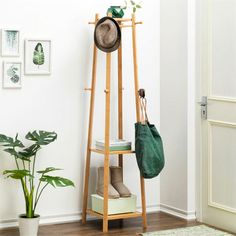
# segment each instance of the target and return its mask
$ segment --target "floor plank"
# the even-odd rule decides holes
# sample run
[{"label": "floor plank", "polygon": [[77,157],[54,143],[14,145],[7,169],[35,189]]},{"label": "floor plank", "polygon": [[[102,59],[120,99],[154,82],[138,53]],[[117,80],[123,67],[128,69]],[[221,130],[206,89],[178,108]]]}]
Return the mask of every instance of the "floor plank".
[{"label": "floor plank", "polygon": [[[134,235],[138,233],[144,232],[141,227],[142,223],[141,218],[137,218],[133,219],[127,219],[122,221],[124,222],[118,220],[109,222],[109,233],[103,234],[102,231],[102,220],[96,220],[88,221],[87,225],[82,225],[81,222],[62,224],[52,225],[40,226],[39,232],[39,236],[100,236],[110,235],[115,236],[127,236]],[[165,213],[154,213],[152,214],[148,214],[148,227],[147,232],[155,231],[160,230],[177,228],[182,227],[199,225],[199,223],[195,221],[187,221],[170,215]],[[15,229],[10,229],[0,230],[0,236],[19,236],[18,229],[14,228]]]}]

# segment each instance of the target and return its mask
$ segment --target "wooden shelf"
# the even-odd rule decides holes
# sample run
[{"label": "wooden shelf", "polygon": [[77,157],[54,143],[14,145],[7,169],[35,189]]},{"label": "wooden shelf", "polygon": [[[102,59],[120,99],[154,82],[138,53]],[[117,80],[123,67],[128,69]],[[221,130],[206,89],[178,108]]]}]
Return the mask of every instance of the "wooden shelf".
[{"label": "wooden shelf", "polygon": [[110,215],[108,216],[108,220],[124,219],[131,218],[135,218],[143,216],[141,215],[143,214],[139,212],[135,212],[133,213],[126,213],[122,214]]},{"label": "wooden shelf", "polygon": [[90,209],[87,209],[87,214],[98,217],[103,218],[103,215],[94,211]]},{"label": "wooden shelf", "polygon": [[[108,220],[113,220],[122,219],[133,218],[142,217],[142,213],[140,212],[134,212],[132,213],[126,213],[120,214],[108,215]],[[90,209],[87,210],[87,214],[88,214],[98,217],[103,218],[103,215],[94,211]]]},{"label": "wooden shelf", "polygon": [[[121,154],[131,154],[136,152],[133,150],[122,150],[120,151],[110,151],[109,153],[110,155]],[[103,154],[104,156],[105,152],[106,151],[97,149],[94,148],[89,149],[93,152],[101,154]]]}]

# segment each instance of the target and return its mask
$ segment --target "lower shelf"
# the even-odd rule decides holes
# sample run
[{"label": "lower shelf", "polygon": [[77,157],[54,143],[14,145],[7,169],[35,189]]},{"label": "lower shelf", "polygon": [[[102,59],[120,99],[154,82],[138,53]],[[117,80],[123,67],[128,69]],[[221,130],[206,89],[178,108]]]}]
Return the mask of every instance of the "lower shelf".
[{"label": "lower shelf", "polygon": [[[112,215],[108,215],[108,220],[124,219],[131,218],[142,217],[142,213],[140,212],[135,212],[131,213],[118,214]],[[103,215],[94,211],[93,211],[90,209],[88,209],[87,212],[87,214],[102,218],[103,218]]]}]

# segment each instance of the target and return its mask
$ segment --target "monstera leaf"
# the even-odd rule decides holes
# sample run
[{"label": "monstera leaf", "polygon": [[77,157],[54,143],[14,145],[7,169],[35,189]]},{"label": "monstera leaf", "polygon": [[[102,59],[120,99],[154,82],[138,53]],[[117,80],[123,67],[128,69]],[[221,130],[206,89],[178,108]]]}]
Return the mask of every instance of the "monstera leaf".
[{"label": "monstera leaf", "polygon": [[13,156],[17,159],[22,159],[20,160],[25,161],[30,162],[31,161],[29,157],[27,156],[22,155],[21,152],[17,151],[13,148],[7,148],[5,149],[4,150],[4,151],[12,155]]},{"label": "monstera leaf", "polygon": [[33,62],[34,64],[40,66],[38,65],[43,65],[44,63],[44,54],[43,47],[41,43],[37,43],[37,44],[34,51],[33,56]]},{"label": "monstera leaf", "polygon": [[3,134],[0,134],[0,145],[2,142],[2,146],[11,147],[18,147],[23,148],[24,146],[22,142],[18,139],[18,135],[16,135],[15,139],[7,136]]},{"label": "monstera leaf", "polygon": [[3,172],[3,176],[4,174],[7,178],[20,179],[21,179],[27,176],[31,177],[32,179],[33,177],[30,173],[30,171],[23,169],[25,170],[6,170]]},{"label": "monstera leaf", "polygon": [[45,182],[53,186],[54,187],[61,187],[74,186],[74,184],[71,180],[57,176],[55,176],[43,175],[40,179],[40,181]]},{"label": "monstera leaf", "polygon": [[43,145],[47,145],[56,140],[57,136],[58,135],[54,132],[52,132],[42,131],[41,130],[39,131],[28,132],[28,134],[24,137],[27,139],[33,141],[35,141],[35,145],[36,144],[40,146]]},{"label": "monstera leaf", "polygon": [[35,144],[32,145],[26,148],[19,152],[19,155],[27,159],[28,159],[36,154],[37,152],[41,147],[39,145]]},{"label": "monstera leaf", "polygon": [[51,172],[59,170],[63,170],[59,168],[50,167],[48,167],[44,170],[37,171],[37,173],[41,174],[45,174]]}]

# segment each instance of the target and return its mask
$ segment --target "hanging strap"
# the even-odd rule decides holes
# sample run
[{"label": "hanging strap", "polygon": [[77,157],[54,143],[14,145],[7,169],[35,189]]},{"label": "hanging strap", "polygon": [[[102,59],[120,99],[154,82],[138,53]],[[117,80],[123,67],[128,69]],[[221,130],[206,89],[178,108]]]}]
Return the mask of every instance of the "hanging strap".
[{"label": "hanging strap", "polygon": [[141,89],[137,92],[139,92],[140,100],[141,116],[141,122],[142,124],[146,124],[149,123],[147,113],[147,101],[145,97],[145,90],[143,89]]}]

